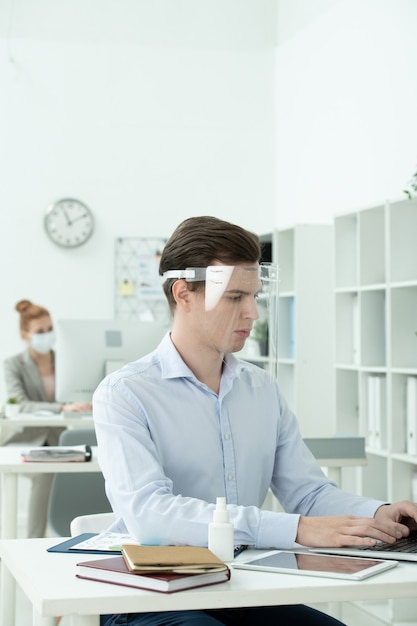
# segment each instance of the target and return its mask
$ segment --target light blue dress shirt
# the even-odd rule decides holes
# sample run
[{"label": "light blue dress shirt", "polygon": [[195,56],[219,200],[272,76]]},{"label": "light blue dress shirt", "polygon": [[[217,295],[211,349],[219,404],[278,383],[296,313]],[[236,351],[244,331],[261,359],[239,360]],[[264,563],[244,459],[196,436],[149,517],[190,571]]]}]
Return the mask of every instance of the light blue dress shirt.
[{"label": "light blue dress shirt", "polygon": [[[106,492],[118,520],[110,530],[128,533],[143,544],[176,544],[207,545],[208,531],[217,496],[226,496],[231,521],[234,525],[236,544],[247,544],[260,548],[292,548],[296,537],[299,515],[357,515],[371,517],[382,502],[349,494],[340,490],[325,476],[301,438],[296,419],[285,403],[276,383],[265,371],[230,354],[226,355],[219,395],[200,382],[183,361],[172,343],[168,333],[154,352],[110,375],[101,382],[93,397],[93,412],[98,442],[99,460],[106,482]],[[279,500],[286,513],[260,510],[269,488]]]}]

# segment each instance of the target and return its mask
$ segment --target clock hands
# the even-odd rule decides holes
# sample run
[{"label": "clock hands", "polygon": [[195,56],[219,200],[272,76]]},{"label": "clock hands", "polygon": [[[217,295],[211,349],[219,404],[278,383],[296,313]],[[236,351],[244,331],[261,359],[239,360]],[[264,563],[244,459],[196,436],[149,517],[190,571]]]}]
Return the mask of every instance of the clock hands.
[{"label": "clock hands", "polygon": [[88,217],[87,213],[83,214],[77,217],[70,222],[68,223],[71,225],[75,222],[81,219],[85,219],[83,218]]},{"label": "clock hands", "polygon": [[63,209],[63,213],[66,219],[68,225],[71,226],[72,224],[72,223],[68,214],[68,213],[64,206]]},{"label": "clock hands", "polygon": [[71,226],[76,222],[89,216],[87,213],[84,213],[75,218],[71,219],[66,209],[64,207],[63,209],[63,213],[64,215],[68,226]]},{"label": "clock hands", "polygon": [[76,217],[72,219],[71,219],[68,211],[66,207],[64,205],[62,208],[63,216],[64,214],[65,218],[68,226],[71,227],[75,222],[85,218],[86,217],[88,217],[88,214],[84,212]]}]

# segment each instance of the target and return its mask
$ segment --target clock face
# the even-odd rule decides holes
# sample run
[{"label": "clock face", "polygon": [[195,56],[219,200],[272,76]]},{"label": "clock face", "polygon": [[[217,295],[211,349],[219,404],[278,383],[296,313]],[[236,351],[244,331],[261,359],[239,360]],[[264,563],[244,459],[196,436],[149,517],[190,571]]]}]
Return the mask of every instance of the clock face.
[{"label": "clock face", "polygon": [[44,223],[47,234],[54,243],[65,248],[71,248],[80,246],[90,238],[94,229],[94,219],[91,210],[81,202],[75,199],[68,198],[57,201],[47,209],[44,220]]}]

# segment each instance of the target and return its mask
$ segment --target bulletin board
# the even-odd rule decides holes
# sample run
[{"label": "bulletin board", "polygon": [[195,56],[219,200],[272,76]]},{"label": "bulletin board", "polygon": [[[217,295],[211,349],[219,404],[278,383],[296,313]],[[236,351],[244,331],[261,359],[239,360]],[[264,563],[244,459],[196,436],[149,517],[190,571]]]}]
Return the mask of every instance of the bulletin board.
[{"label": "bulletin board", "polygon": [[158,272],[160,256],[167,240],[159,238],[148,238],[129,237],[125,238],[117,238],[115,244],[115,319],[152,320],[160,320],[164,321],[169,319],[169,311],[167,301],[162,289],[162,279]]}]

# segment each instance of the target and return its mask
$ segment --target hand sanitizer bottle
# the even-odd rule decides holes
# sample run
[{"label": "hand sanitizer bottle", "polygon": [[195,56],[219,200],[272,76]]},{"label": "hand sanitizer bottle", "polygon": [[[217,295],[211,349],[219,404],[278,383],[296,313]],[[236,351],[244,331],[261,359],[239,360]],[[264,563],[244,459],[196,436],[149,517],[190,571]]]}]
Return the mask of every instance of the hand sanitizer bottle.
[{"label": "hand sanitizer bottle", "polygon": [[217,557],[226,562],[232,561],[234,557],[234,530],[233,525],[229,520],[229,513],[226,506],[226,497],[217,497],[215,510],[213,514],[213,521],[209,523],[208,532],[208,547]]}]

